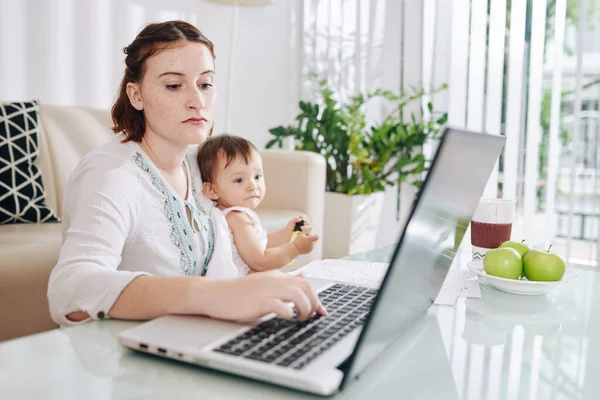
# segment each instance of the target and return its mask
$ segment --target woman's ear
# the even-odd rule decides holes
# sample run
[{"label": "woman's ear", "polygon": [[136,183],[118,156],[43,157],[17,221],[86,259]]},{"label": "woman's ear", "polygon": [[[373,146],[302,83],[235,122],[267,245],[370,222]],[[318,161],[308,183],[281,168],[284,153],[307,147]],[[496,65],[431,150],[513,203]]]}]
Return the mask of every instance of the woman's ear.
[{"label": "woman's ear", "polygon": [[128,82],[126,88],[126,92],[131,104],[136,110],[141,111],[143,110],[143,103],[141,97],[140,86],[136,83]]},{"label": "woman's ear", "polygon": [[205,196],[210,199],[214,201],[218,201],[219,197],[212,184],[208,182],[203,182],[202,185],[202,191],[204,195]]}]

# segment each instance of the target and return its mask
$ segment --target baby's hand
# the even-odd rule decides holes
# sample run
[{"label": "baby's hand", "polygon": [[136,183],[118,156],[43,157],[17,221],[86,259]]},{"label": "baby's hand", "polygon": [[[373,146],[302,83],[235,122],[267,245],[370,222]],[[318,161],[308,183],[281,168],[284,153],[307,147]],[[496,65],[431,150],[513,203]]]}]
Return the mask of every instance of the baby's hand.
[{"label": "baby's hand", "polygon": [[295,238],[293,242],[297,249],[300,254],[307,254],[311,252],[319,238],[317,234],[309,234],[301,233]]},{"label": "baby's hand", "polygon": [[304,221],[304,226],[308,225],[307,220],[306,222],[302,216],[298,216],[291,219],[286,226],[285,230],[289,233],[290,237],[293,235],[296,224],[300,223],[300,222]]},{"label": "baby's hand", "polygon": [[304,223],[301,227],[301,233],[307,235],[311,234],[312,228],[308,222],[306,221],[304,221]]}]

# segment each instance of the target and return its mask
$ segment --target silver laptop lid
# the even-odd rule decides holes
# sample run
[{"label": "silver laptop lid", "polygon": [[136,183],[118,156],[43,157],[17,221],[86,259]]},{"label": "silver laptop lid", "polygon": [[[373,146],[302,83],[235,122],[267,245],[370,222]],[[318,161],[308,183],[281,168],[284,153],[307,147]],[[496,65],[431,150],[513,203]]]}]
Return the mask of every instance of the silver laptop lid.
[{"label": "silver laptop lid", "polygon": [[455,252],[460,243],[505,142],[505,137],[451,129],[446,129],[441,139],[430,169],[402,233],[377,297],[353,353],[347,361],[342,388],[349,379],[357,376],[409,326],[428,309],[437,296],[454,258]]}]

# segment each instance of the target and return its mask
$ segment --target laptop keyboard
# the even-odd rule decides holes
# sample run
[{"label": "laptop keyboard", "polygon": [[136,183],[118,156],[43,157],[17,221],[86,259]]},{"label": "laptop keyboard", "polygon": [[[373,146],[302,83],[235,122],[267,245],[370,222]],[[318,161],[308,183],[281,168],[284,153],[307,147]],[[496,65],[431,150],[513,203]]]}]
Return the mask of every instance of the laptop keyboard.
[{"label": "laptop keyboard", "polygon": [[287,320],[277,317],[268,320],[256,326],[214,349],[215,351],[231,355],[296,369],[302,368],[357,327],[363,325],[370,310],[378,290],[343,284],[336,284],[319,293],[321,301],[328,311],[328,316],[315,315],[305,321]]}]

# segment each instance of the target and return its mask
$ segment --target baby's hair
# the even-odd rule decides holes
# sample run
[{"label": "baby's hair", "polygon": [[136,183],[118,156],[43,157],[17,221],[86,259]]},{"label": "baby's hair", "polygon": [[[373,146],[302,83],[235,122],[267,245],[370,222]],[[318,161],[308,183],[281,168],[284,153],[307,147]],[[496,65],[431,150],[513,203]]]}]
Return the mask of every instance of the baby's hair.
[{"label": "baby's hair", "polygon": [[242,156],[247,165],[253,152],[258,152],[256,146],[246,139],[238,136],[227,134],[221,134],[209,138],[198,148],[197,158],[201,176],[202,182],[214,183],[218,167],[218,161],[221,156],[225,157],[226,161],[225,167],[229,166],[238,156]]}]

